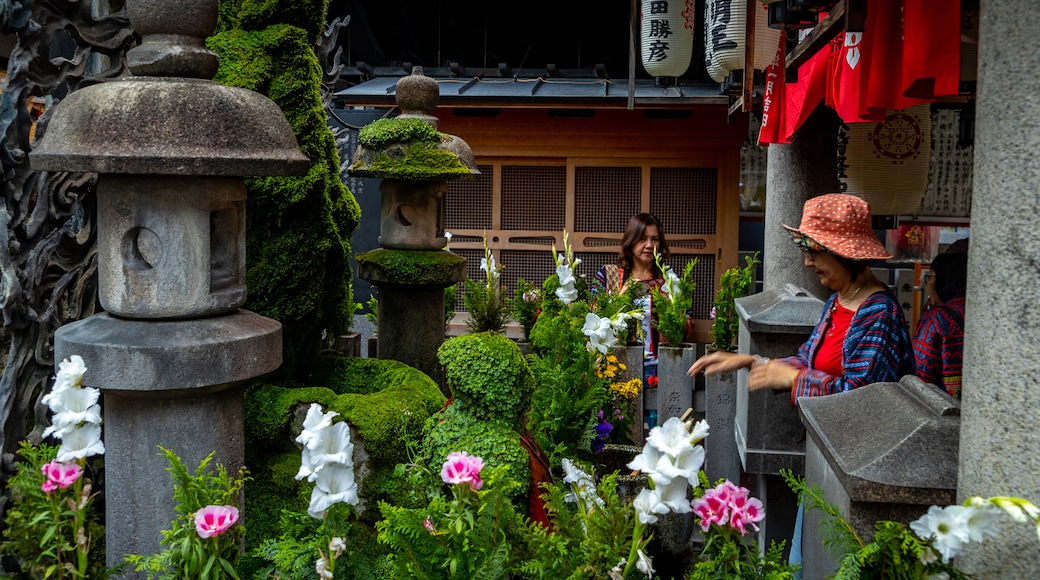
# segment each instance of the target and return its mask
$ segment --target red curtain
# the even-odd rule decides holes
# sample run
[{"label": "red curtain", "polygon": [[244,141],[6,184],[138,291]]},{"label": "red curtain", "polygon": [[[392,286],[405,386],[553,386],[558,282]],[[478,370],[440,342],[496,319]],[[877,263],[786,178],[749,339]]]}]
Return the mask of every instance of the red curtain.
[{"label": "red curtain", "polygon": [[[867,9],[867,18],[863,33],[842,33],[798,69],[798,82],[774,88],[774,99],[759,139],[760,143],[787,143],[816,106],[822,101],[837,112],[845,123],[884,120],[887,110],[900,110],[913,105],[933,101],[940,97],[958,94],[960,82],[960,43],[961,35],[960,0],[871,0]],[[771,70],[782,80],[783,71],[781,66]],[[779,52],[783,55],[783,38]]]}]

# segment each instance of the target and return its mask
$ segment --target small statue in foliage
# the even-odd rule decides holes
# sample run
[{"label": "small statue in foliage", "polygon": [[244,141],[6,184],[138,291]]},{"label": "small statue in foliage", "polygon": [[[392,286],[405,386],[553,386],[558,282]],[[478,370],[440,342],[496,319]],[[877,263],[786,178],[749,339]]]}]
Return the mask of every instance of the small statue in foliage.
[{"label": "small statue in foliage", "polygon": [[429,445],[427,457],[431,471],[439,470],[449,453],[462,450],[481,457],[490,466],[509,464],[509,477],[521,483],[516,493],[527,494],[530,480],[530,459],[521,442],[522,421],[529,406],[534,386],[533,377],[519,348],[513,341],[498,333],[486,332],[458,336],[447,341],[438,349],[439,361],[445,368],[445,376],[452,395],[452,401],[441,414],[432,418],[429,423]]}]

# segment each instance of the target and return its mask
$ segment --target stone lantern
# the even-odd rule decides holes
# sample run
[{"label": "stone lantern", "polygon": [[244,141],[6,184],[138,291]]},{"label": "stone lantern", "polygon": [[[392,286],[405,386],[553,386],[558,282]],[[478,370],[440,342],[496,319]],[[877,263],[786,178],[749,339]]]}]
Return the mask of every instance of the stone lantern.
[{"label": "stone lantern", "polygon": [[243,463],[243,382],[276,369],[281,363],[281,324],[240,308],[245,300],[245,176],[305,174],[309,164],[284,116],[272,101],[253,91],[222,86],[211,80],[217,70],[217,56],[205,49],[204,39],[214,31],[217,19],[217,0],[126,0],[128,16],[143,42],[126,55],[132,77],[76,90],[54,108],[45,137],[29,158],[35,170],[97,172],[99,299],[106,312],[63,326],[55,334],[55,360],[79,354],[88,368],[83,384],[101,389],[104,399],[105,480],[108,566],[119,564],[127,553],[150,554],[159,552],[161,532],[176,517],[166,460],[156,454],[160,445],[176,452],[191,469],[210,453],[233,474]]},{"label": "stone lantern", "polygon": [[403,112],[397,118],[377,121],[362,131],[350,174],[354,176],[381,178],[380,248],[357,256],[360,277],[379,288],[378,357],[397,360],[420,370],[439,382],[441,373],[436,351],[444,339],[444,289],[465,279],[465,259],[445,250],[447,242],[444,232],[444,198],[450,180],[479,175],[471,149],[462,139],[435,131],[439,121],[432,114],[439,100],[439,89],[436,80],[422,75],[422,67],[415,67],[412,75],[401,77],[396,86],[396,102]]}]

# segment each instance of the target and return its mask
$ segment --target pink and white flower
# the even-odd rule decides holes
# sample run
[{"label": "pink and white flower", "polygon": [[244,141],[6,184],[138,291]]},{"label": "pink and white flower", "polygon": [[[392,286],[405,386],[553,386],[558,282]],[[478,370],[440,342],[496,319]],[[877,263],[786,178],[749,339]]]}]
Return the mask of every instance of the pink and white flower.
[{"label": "pink and white flower", "polygon": [[703,497],[693,500],[692,505],[693,511],[700,520],[703,532],[707,532],[711,524],[721,525],[728,521],[729,509],[728,502],[724,501],[718,494],[710,493],[714,490],[709,490]]},{"label": "pink and white flower", "polygon": [[42,486],[43,491],[50,493],[58,489],[64,489],[69,487],[79,479],[83,472],[82,467],[75,463],[61,463],[53,460],[42,467],[42,471],[47,479]]},{"label": "pink and white flower", "polygon": [[479,475],[484,466],[482,458],[468,455],[465,451],[451,452],[442,466],[441,477],[444,482],[450,485],[465,484],[469,485],[472,490],[477,491],[483,486]]},{"label": "pink and white flower", "polygon": [[756,524],[764,518],[764,511],[762,502],[745,494],[734,496],[730,503],[730,526],[739,532],[743,535],[746,531],[746,526],[749,525],[756,531],[760,530]]},{"label": "pink and white flower", "polygon": [[237,508],[233,506],[217,505],[209,505],[196,512],[194,519],[196,530],[199,536],[204,539],[217,536],[223,533],[232,527],[238,520],[239,516],[239,512]]}]

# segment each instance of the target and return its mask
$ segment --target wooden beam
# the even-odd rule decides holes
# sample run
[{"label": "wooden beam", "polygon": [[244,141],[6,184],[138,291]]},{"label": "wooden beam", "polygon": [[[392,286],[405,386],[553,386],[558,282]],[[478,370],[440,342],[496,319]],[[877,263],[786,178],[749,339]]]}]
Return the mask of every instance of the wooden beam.
[{"label": "wooden beam", "polygon": [[822,49],[844,29],[845,19],[846,0],[840,0],[821,22],[816,25],[809,34],[788,53],[785,62],[785,69],[797,69]]},{"label": "wooden beam", "polygon": [[[753,97],[754,75],[756,10],[762,10],[759,0],[746,0],[745,45],[742,92],[742,96],[740,100],[742,104],[741,111],[746,112],[751,109]],[[734,113],[731,108],[730,114]]]}]

